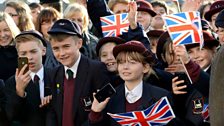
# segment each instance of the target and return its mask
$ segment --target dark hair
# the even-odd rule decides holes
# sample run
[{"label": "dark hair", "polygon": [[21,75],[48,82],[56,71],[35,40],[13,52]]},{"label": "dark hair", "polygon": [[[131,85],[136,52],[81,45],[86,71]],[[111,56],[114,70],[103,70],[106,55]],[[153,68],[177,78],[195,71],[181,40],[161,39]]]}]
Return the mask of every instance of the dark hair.
[{"label": "dark hair", "polygon": [[39,3],[33,2],[34,3],[30,3],[29,6],[31,10],[35,9],[36,8],[42,8],[42,7]]},{"label": "dark hair", "polygon": [[55,9],[51,7],[47,8],[46,8],[41,11],[37,18],[37,21],[35,26],[36,30],[42,33],[41,30],[41,23],[46,22],[48,22],[52,20],[55,21],[59,19],[60,17],[61,19],[61,16],[59,12]]},{"label": "dark hair", "polygon": [[204,4],[200,6],[198,10],[200,12],[200,16],[202,19],[205,13],[204,11],[207,6],[211,6],[212,5],[209,1],[209,3]]},{"label": "dark hair", "polygon": [[153,5],[151,6],[156,7],[156,6],[163,7],[165,10],[167,15],[168,12],[167,7],[167,6],[165,2],[158,1],[154,1],[150,3]]}]

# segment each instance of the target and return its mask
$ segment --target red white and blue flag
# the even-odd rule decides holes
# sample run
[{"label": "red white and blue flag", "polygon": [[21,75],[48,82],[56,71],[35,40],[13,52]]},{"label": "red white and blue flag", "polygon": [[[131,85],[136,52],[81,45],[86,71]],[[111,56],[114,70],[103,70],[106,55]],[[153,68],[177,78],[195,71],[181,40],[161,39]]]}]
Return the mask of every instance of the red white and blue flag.
[{"label": "red white and blue flag", "polygon": [[173,42],[174,46],[181,45],[196,43],[200,43],[201,48],[203,45],[203,37],[201,21],[200,14],[199,12],[183,12],[185,13],[180,13],[169,15],[167,15],[163,16],[163,18],[167,27],[167,29],[171,38]]},{"label": "red white and blue flag", "polygon": [[161,125],[165,125],[171,120],[174,118],[175,118],[175,116],[167,98],[168,97],[162,97],[161,99],[151,106],[145,110],[141,111],[136,111],[124,113],[114,114],[108,113],[111,117],[121,125],[124,126],[148,126]]},{"label": "red white and blue flag", "polygon": [[202,112],[202,116],[204,120],[204,122],[209,122],[209,105],[208,104],[204,104],[203,111]]},{"label": "red white and blue flag", "polygon": [[129,27],[128,14],[126,13],[121,13],[123,14],[109,15],[111,16],[100,17],[102,30],[103,34],[104,37],[108,37],[111,36],[116,37],[122,34],[123,32],[127,32]]}]

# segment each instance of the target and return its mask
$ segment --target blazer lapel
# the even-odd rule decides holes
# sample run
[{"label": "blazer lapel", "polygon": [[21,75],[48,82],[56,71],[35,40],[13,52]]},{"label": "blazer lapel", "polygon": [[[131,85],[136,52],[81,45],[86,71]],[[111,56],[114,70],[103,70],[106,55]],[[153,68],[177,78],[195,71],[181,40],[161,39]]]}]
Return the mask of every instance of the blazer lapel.
[{"label": "blazer lapel", "polygon": [[143,89],[142,100],[142,104],[143,105],[139,106],[138,110],[143,110],[147,108],[156,102],[156,99],[155,101],[151,93],[150,89],[151,88],[144,83],[143,84]]},{"label": "blazer lapel", "polygon": [[[116,89],[117,92],[116,93],[113,97],[112,95],[111,101],[112,99],[110,106],[107,107],[108,112],[115,113],[122,113],[126,112],[126,104],[125,93],[125,89],[123,84],[122,83],[121,87]],[[112,108],[114,109],[111,109]],[[111,111],[112,110],[114,111]]]},{"label": "blazer lapel", "polygon": [[62,66],[61,65],[58,69],[54,78],[55,79],[55,83],[54,83],[55,85],[53,86],[55,91],[53,92],[56,92],[57,101],[56,102],[56,109],[58,117],[59,124],[62,124],[62,120],[63,106],[63,90],[65,73],[64,72],[64,67]]},{"label": "blazer lapel", "polygon": [[86,90],[84,89],[83,88],[86,83],[86,79],[88,76],[88,68],[89,66],[87,58],[85,58],[85,57],[81,55],[80,63],[79,63],[76,76],[75,81],[75,87],[74,96],[73,105],[74,106],[73,109],[74,118],[77,111],[78,107],[80,104],[80,96],[83,90]]},{"label": "blazer lapel", "polygon": [[44,96],[47,96],[52,94],[50,80],[49,79],[49,75],[50,73],[48,69],[44,67]]}]

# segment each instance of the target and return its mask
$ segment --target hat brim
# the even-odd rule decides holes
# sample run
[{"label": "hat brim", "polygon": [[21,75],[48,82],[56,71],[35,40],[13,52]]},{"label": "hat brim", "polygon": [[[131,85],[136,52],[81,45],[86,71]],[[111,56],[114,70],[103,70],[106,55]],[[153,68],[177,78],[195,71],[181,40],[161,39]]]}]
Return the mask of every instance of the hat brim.
[{"label": "hat brim", "polygon": [[51,31],[46,32],[51,35],[54,34],[58,34],[58,33],[62,34],[75,35],[79,37],[79,38],[83,38],[82,37],[80,34],[72,32],[71,31],[59,28],[55,28],[53,29],[49,30]]},{"label": "hat brim", "polygon": [[97,56],[99,56],[99,52],[101,48],[104,44],[108,43],[112,42],[110,43],[115,43],[116,45],[120,44],[125,43],[125,40],[121,38],[117,37],[107,37],[100,39],[98,43],[97,42],[96,50]]},{"label": "hat brim", "polygon": [[143,47],[134,45],[130,45],[120,44],[122,45],[118,45],[114,47],[113,52],[114,57],[116,58],[120,52],[138,52],[144,56],[148,62],[148,63],[152,63],[154,62],[153,58],[153,54],[148,51],[148,50]]},{"label": "hat brim", "polygon": [[219,27],[224,28],[224,21],[216,21],[215,24],[216,27]]},{"label": "hat brim", "polygon": [[41,41],[43,45],[43,46],[47,47],[47,40],[44,39],[44,38],[37,34],[32,32],[28,32],[24,31],[26,32],[21,32],[20,34],[15,37],[16,38],[20,37],[18,36],[27,35],[31,35],[41,40]]},{"label": "hat brim", "polygon": [[204,14],[206,15],[204,16],[207,21],[211,22],[211,17],[215,14],[219,12],[224,9],[224,6],[216,9],[210,10]]},{"label": "hat brim", "polygon": [[171,40],[170,36],[168,32],[169,31],[167,31],[163,33],[159,38],[157,42],[157,44],[156,55],[159,60],[163,61],[161,54],[163,54],[163,50],[165,43],[169,40]]},{"label": "hat brim", "polygon": [[138,8],[137,11],[143,11],[147,12],[153,17],[157,15],[153,10],[144,8]]},{"label": "hat brim", "polygon": [[[208,41],[204,42],[204,47],[218,47],[219,45],[219,41],[215,40],[206,40]],[[192,48],[200,46],[200,43],[192,43],[194,44],[189,44],[185,45],[186,49],[188,50]]]},{"label": "hat brim", "polygon": [[150,37],[159,37],[166,31],[162,30],[149,30],[151,31],[147,32],[147,36]]}]

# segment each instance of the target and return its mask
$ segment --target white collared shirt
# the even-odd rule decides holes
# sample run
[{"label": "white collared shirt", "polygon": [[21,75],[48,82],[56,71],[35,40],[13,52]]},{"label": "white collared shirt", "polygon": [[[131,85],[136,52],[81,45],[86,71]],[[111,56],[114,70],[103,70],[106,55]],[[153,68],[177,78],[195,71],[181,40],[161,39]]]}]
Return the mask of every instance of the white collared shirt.
[{"label": "white collared shirt", "polygon": [[142,97],[143,85],[143,81],[142,81],[132,90],[130,92],[126,86],[125,84],[125,95],[126,99],[129,103],[133,103],[140,99]]},{"label": "white collared shirt", "polygon": [[205,72],[209,69],[211,65],[208,66],[208,67],[203,70]]},{"label": "white collared shirt", "polygon": [[40,79],[39,82],[40,98],[42,98],[40,99],[44,98],[44,70],[43,65],[41,68],[37,73],[31,72],[30,75],[32,79],[33,82],[34,80],[34,76],[37,75],[38,75],[39,79]]},{"label": "white collared shirt", "polygon": [[73,73],[73,78],[76,78],[77,71],[79,63],[81,58],[81,54],[79,52],[79,56],[77,60],[74,65],[70,68],[66,66],[64,66],[65,74],[65,76],[68,80],[68,75],[66,71],[68,70],[66,69],[70,69]]}]

